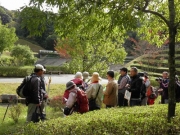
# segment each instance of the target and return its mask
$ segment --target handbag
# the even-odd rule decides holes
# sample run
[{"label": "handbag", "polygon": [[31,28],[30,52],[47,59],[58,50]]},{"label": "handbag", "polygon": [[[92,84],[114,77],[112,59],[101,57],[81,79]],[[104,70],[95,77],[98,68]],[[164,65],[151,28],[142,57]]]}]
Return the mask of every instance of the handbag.
[{"label": "handbag", "polygon": [[101,85],[100,85],[97,93],[95,98],[93,99],[94,98],[89,99],[89,111],[98,110],[101,108],[96,104],[96,99],[99,93],[99,92]]},{"label": "handbag", "polygon": [[[42,116],[42,113],[40,105],[38,108],[37,106],[35,110],[35,111],[32,115],[31,120],[34,124],[35,123],[39,122]],[[37,111],[37,110],[39,107],[40,112],[39,114]]]}]

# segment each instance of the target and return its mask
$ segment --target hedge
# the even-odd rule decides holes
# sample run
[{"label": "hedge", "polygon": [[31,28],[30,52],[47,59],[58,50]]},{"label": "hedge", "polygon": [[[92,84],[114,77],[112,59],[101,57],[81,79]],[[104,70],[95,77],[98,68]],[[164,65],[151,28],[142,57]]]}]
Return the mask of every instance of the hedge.
[{"label": "hedge", "polygon": [[23,77],[28,75],[33,72],[33,67],[0,67],[0,77]]},{"label": "hedge", "polygon": [[176,134],[180,133],[180,106],[178,103],[176,111],[177,116],[173,118],[171,123],[167,123],[167,111],[168,105],[156,105],[144,107],[118,108],[107,109],[103,109],[99,111],[90,112],[82,115],[78,114],[74,114],[70,116],[64,118],[60,118],[43,122],[35,124],[31,123],[23,127],[19,127],[15,133],[12,134],[17,135],[127,135],[157,135]]}]

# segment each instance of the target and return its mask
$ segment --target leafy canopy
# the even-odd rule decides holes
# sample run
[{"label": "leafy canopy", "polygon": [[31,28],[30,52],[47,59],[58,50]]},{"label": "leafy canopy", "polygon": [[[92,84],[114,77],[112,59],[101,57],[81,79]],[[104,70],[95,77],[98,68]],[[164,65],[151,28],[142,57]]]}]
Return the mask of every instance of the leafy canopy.
[{"label": "leafy canopy", "polygon": [[16,37],[15,30],[14,28],[9,28],[5,25],[2,25],[0,22],[0,53],[1,53],[6,49],[11,49],[16,41],[17,41],[18,38]]}]

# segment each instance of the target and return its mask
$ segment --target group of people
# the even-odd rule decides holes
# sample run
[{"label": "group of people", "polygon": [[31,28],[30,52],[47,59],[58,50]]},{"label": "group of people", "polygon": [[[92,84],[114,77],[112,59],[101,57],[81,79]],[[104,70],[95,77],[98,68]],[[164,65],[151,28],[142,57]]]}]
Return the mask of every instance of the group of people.
[{"label": "group of people", "polygon": [[[106,108],[109,108],[117,106],[122,107],[129,106],[150,105],[154,104],[154,102],[158,95],[158,92],[161,96],[161,103],[168,103],[168,85],[169,81],[167,72],[163,72],[162,77],[155,80],[158,81],[161,88],[157,90],[153,87],[152,87],[147,73],[139,73],[137,67],[132,67],[130,70],[130,75],[128,75],[128,68],[120,68],[120,75],[118,81],[115,80],[115,75],[114,71],[107,71],[107,78],[108,82],[106,86],[103,86],[100,82],[101,78],[98,72],[94,72],[90,78],[88,72],[76,72],[75,77],[66,84],[66,89],[63,96],[64,110],[64,115],[70,115],[75,111],[80,113],[84,113],[88,111],[92,111],[94,110],[101,109],[103,102],[106,106]],[[44,110],[44,106],[46,101],[48,97],[45,86],[45,80],[43,75],[46,70],[44,65],[36,64],[34,69],[34,73],[32,74],[31,85],[31,91],[30,96],[26,99],[28,108],[27,117],[27,121],[32,121],[32,116],[37,107],[39,107],[43,115],[42,119],[47,119]],[[130,99],[126,98],[126,93],[130,93]],[[177,87],[180,86],[178,79],[176,80]],[[176,94],[178,100],[180,99],[178,94]],[[176,89],[176,93],[179,91]]]}]

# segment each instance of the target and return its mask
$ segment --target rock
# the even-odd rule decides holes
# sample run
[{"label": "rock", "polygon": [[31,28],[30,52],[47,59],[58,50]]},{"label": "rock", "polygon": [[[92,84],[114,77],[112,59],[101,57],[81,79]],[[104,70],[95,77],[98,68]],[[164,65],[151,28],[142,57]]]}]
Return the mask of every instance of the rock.
[{"label": "rock", "polygon": [[0,96],[0,101],[3,103],[17,103],[18,99],[18,96],[17,95],[9,94],[3,94],[1,95]]}]

